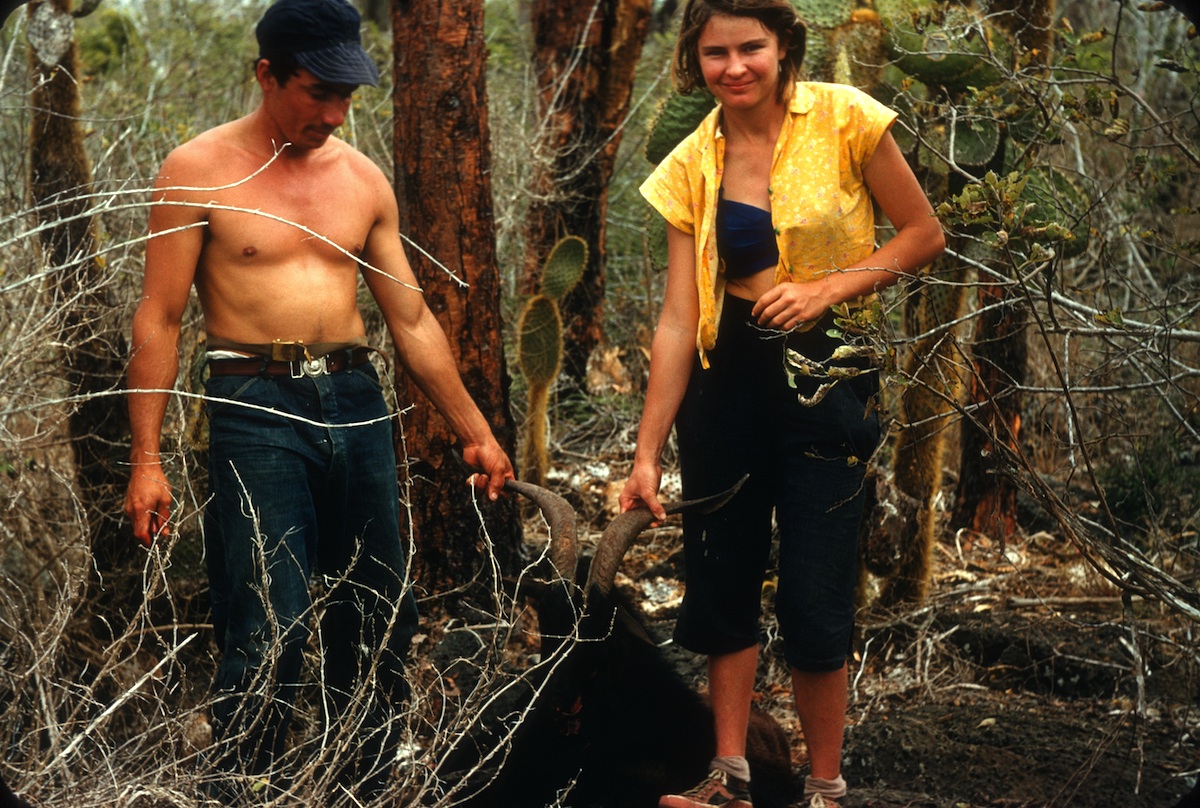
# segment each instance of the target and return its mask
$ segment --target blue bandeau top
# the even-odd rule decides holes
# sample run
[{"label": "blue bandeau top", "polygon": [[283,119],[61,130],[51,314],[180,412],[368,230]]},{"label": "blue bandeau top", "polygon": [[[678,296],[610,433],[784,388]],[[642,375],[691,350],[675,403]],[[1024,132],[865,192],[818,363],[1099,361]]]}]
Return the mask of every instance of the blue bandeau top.
[{"label": "blue bandeau top", "polygon": [[725,273],[727,278],[743,278],[778,264],[779,252],[770,211],[748,204],[726,199],[722,192],[718,200],[715,225],[718,255],[725,264]]}]

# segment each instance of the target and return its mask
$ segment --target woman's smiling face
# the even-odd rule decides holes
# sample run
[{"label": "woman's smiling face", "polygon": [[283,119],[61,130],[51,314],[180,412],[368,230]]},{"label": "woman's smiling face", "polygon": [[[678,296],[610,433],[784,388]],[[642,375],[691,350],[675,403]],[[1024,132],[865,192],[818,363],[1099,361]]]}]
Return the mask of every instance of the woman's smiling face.
[{"label": "woman's smiling face", "polygon": [[755,18],[715,14],[706,24],[700,35],[697,46],[698,59],[706,85],[716,98],[728,109],[753,109],[764,103],[774,103],[778,97],[780,62],[786,54],[776,35]]}]

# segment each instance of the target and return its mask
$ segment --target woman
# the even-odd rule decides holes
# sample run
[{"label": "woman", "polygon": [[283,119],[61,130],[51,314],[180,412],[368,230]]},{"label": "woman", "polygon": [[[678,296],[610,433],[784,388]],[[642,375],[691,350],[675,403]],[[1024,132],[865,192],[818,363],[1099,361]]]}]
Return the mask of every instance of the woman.
[{"label": "woman", "polygon": [[[688,0],[674,59],[674,78],[681,93],[707,86],[720,105],[652,174],[641,191],[668,222],[669,261],[665,300],[653,342],[649,381],[633,468],[621,496],[622,509],[644,506],[665,519],[657,496],[661,478],[660,453],[675,423],[685,498],[721,491],[748,472],[750,480],[719,513],[684,517],[686,592],[674,638],[686,648],[707,655],[717,743],[710,775],[690,792],[662,797],[661,808],[721,805],[731,808],[750,807],[746,733],[757,663],[761,583],[768,560],[773,514],[780,534],[777,612],[810,761],[804,796],[814,806],[835,806],[847,790],[840,769],[847,695],[847,667],[854,617],[853,597],[864,463],[879,443],[879,425],[868,404],[878,385],[871,371],[838,383],[814,406],[802,404],[797,394],[812,395],[817,383],[801,376],[789,387],[785,346],[817,361],[829,360],[839,341],[828,335],[835,304],[861,305],[871,294],[932,261],[944,248],[944,236],[927,199],[889,132],[897,114],[852,87],[798,81],[806,31],[788,0]],[[897,231],[885,246],[875,249],[872,197]]]}]

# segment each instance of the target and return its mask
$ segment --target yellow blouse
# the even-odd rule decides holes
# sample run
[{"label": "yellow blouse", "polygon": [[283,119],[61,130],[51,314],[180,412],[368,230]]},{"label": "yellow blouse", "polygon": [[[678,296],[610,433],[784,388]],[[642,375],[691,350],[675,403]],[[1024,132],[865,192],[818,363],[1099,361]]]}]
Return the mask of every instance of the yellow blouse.
[{"label": "yellow blouse", "polygon": [[[773,155],[769,192],[780,258],[774,282],[811,280],[849,266],[871,255],[875,249],[873,206],[861,172],[898,113],[853,87],[832,83],[800,82],[795,86]],[[670,224],[694,236],[700,315],[696,344],[703,364],[707,367],[706,351],[715,345],[725,285],[725,272],[716,252],[715,217],[723,167],[724,145],[719,106],[662,161],[641,187],[641,193]]]}]

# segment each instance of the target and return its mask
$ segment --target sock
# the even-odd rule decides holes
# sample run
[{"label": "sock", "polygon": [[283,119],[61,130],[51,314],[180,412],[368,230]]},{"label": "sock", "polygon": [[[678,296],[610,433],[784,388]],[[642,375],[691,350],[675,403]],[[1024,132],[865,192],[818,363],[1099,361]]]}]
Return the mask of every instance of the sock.
[{"label": "sock", "polygon": [[748,784],[750,780],[750,769],[747,759],[743,756],[722,756],[724,757],[714,757],[710,763],[710,770],[719,770]]},{"label": "sock", "polygon": [[848,791],[844,778],[840,775],[835,779],[829,779],[817,778],[806,774],[803,797],[806,801],[814,795],[819,793],[822,797],[834,800],[844,797]]}]

